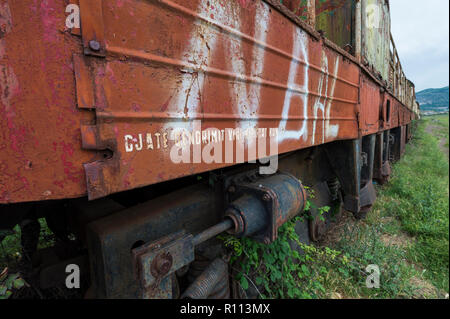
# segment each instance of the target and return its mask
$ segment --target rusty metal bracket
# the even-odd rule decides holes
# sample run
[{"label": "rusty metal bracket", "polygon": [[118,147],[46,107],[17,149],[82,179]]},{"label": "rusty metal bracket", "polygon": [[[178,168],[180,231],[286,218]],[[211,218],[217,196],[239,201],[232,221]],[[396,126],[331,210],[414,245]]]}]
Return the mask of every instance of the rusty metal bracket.
[{"label": "rusty metal bracket", "polygon": [[[114,134],[113,127],[114,122],[103,119],[97,115],[95,124],[81,124],[81,131],[82,149],[97,151],[101,154],[101,159],[97,161],[89,163],[84,163],[89,199],[91,200],[103,197],[113,192],[109,182],[118,180],[121,176],[117,174],[119,172],[120,154],[117,150],[117,141]],[[97,111],[105,109],[105,102],[103,90],[102,73],[104,66],[103,61],[95,58],[74,54],[73,59],[75,73],[77,100],[78,108],[83,109],[94,109]]]},{"label": "rusty metal bracket", "polygon": [[[171,279],[170,275],[179,269],[194,261],[194,247],[226,231],[239,236],[251,237],[268,245],[277,238],[279,228],[286,222],[304,210],[306,199],[306,192],[300,181],[291,174],[280,172],[271,176],[259,175],[256,170],[250,173],[238,174],[230,177],[227,187],[236,189],[230,197],[230,202],[226,211],[223,221],[207,229],[195,236],[187,235],[183,232],[176,233],[137,248],[132,251],[138,280],[140,284],[143,298],[170,298],[172,293]],[[206,278],[211,279],[209,273]]]},{"label": "rusty metal bracket", "polygon": [[193,236],[184,234],[184,230],[132,250],[133,257],[136,264],[136,273],[141,287],[143,299],[149,299],[172,298],[172,285],[171,274],[186,265],[194,261],[194,251]]},{"label": "rusty metal bracket", "polygon": [[[89,251],[89,259],[92,271],[91,276],[94,293],[97,298],[122,298],[133,299],[142,297],[142,286],[138,279],[140,275],[132,254],[132,250],[143,244],[154,242],[162,243],[160,239],[171,233],[176,233],[183,230],[190,234],[196,234],[218,223],[221,219],[220,214],[215,212],[214,192],[207,186],[199,184],[154,199],[139,205],[134,206],[94,221],[86,226],[86,234]],[[176,260],[172,259],[174,265]]]},{"label": "rusty metal bracket", "polygon": [[[306,193],[300,181],[290,174],[284,173],[279,173],[271,176],[261,177],[244,175],[241,186],[240,178],[234,179],[238,199],[233,201],[234,207],[238,209],[241,214],[245,227],[241,233],[239,223],[227,214],[222,221],[199,232],[192,232],[188,234],[183,230],[164,237],[150,241],[137,247],[131,243],[136,239],[130,230],[125,231],[123,226],[124,220],[129,224],[129,219],[134,217],[134,221],[140,224],[146,219],[134,213],[141,211],[142,207],[131,208],[129,213],[118,215],[117,220],[112,216],[102,221],[94,222],[88,235],[91,252],[96,245],[104,245],[106,249],[98,248],[103,251],[102,256],[91,256],[94,267],[99,267],[97,274],[102,272],[102,267],[106,268],[105,275],[108,279],[115,276],[120,265],[114,260],[109,260],[106,253],[107,248],[117,250],[115,243],[116,238],[108,230],[113,224],[127,239],[128,247],[132,246],[131,253],[132,274],[136,287],[129,279],[124,289],[118,281],[110,283],[97,275],[94,279],[95,285],[101,294],[108,296],[112,296],[123,289],[146,299],[167,298],[173,298],[173,273],[194,261],[194,250],[196,246],[226,231],[238,230],[239,234],[258,235],[268,244],[276,238],[278,228],[287,221],[303,210],[306,200]],[[150,228],[152,233],[160,231],[165,227],[165,234],[169,232],[171,223],[174,218],[168,211],[164,210],[167,219],[167,223],[152,219],[158,227],[146,228],[145,236]],[[185,216],[189,208],[183,205],[173,207],[178,214]],[[179,225],[185,230],[189,224],[184,222]],[[94,176],[100,181],[108,176]],[[90,185],[96,185],[94,181],[90,181]],[[212,195],[206,195],[209,201]],[[161,203],[166,204],[164,200],[160,199]],[[267,204],[269,208],[264,207],[263,203]],[[95,165],[100,162],[88,164]],[[86,168],[88,176],[90,171]],[[239,196],[241,188],[243,193]],[[159,226],[163,224],[168,226]]]},{"label": "rusty metal bracket", "polygon": [[95,99],[94,95],[95,89],[94,84],[94,80],[92,76],[92,73],[89,68],[84,57],[75,53],[73,56],[73,61],[75,74],[77,99],[78,108],[86,109],[90,109],[95,108]]},{"label": "rusty metal bracket", "polygon": [[195,259],[194,250],[195,246],[200,244],[233,227],[232,220],[226,219],[225,220],[195,236],[187,234],[183,231],[171,234],[167,236],[132,250],[133,260],[135,267],[136,276],[141,288],[141,295],[143,299],[151,299],[172,298],[172,282],[171,275],[180,269],[190,264]]},{"label": "rusty metal bracket", "polygon": [[102,0],[80,0],[81,35],[83,40],[84,52],[87,55],[91,55],[101,57],[106,57],[106,52],[104,26],[102,3]]},{"label": "rusty metal bracket", "polygon": [[115,139],[110,137],[111,131],[110,125],[106,124],[100,125],[82,125],[81,129],[82,145],[83,149],[99,151],[102,155],[102,159],[97,161],[83,164],[86,174],[86,178],[89,200],[97,199],[106,196],[110,191],[110,186],[108,182],[120,178],[120,175],[117,175],[120,158],[120,154],[117,150],[117,143]]},{"label": "rusty metal bracket", "polygon": [[284,223],[303,211],[307,198],[306,192],[303,186],[299,180],[290,174],[281,172],[271,176],[259,175],[257,171],[247,172],[233,176],[226,181],[226,187],[229,191],[227,196],[229,204],[225,215],[229,217],[234,221],[235,227],[232,233],[237,236],[242,237],[250,237],[258,241],[268,244],[276,240],[278,234],[278,230]]}]

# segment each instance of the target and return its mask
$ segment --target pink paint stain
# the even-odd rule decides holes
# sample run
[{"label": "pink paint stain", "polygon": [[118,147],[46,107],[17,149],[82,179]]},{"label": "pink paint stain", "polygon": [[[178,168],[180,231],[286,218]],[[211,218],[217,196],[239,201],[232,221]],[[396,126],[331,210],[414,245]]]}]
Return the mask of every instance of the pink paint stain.
[{"label": "pink paint stain", "polygon": [[141,110],[141,106],[139,104],[133,103],[132,106],[133,111],[136,112],[140,112]]},{"label": "pink paint stain", "polygon": [[54,181],[53,184],[61,188],[62,189],[64,189],[64,182],[62,181]]},{"label": "pink paint stain", "polygon": [[176,18],[180,21],[183,26],[186,25],[186,19],[180,16],[176,16]]},{"label": "pink paint stain", "polygon": [[125,188],[130,188],[131,186],[131,182],[129,180],[129,176],[133,174],[134,174],[135,170],[132,168],[130,168],[124,177],[124,179],[123,184]]},{"label": "pink paint stain", "polygon": [[247,8],[251,2],[251,0],[238,0],[239,3],[242,7]]},{"label": "pink paint stain", "polygon": [[114,126],[113,130],[115,134],[116,138],[119,138],[119,130],[117,126]]},{"label": "pink paint stain", "polygon": [[54,42],[57,40],[58,26],[58,15],[55,11],[55,4],[54,0],[43,0],[41,3],[41,13],[42,23],[44,27],[43,38],[44,36],[44,41],[49,42]]},{"label": "pink paint stain", "polygon": [[[1,94],[0,98],[4,107],[2,110],[2,117],[6,119],[6,126],[8,127],[10,135],[10,144],[12,149],[18,154],[20,158],[24,158],[23,153],[19,146],[22,143],[26,140],[26,129],[22,126],[18,127],[15,123],[16,114],[13,101],[14,96],[18,95],[20,91],[19,83],[13,69],[9,66],[5,65],[0,65],[0,84]],[[0,4],[0,20],[1,30],[5,33],[11,32],[12,28],[12,20],[10,10],[7,2],[5,5]],[[5,41],[2,37],[0,40],[0,58],[3,58],[6,51],[6,46]]]},{"label": "pink paint stain", "polygon": [[167,109],[172,98],[172,95],[167,101],[167,102],[162,105],[160,110],[162,111],[160,112],[165,112]]},{"label": "pink paint stain", "polygon": [[116,78],[115,77],[114,72],[110,66],[111,65],[107,64],[106,69],[106,74],[111,82],[115,85],[117,85],[117,83],[118,83]]},{"label": "pink paint stain", "polygon": [[74,149],[72,144],[63,142],[60,142],[60,145],[62,148],[63,153],[61,155],[61,159],[63,163],[64,168],[64,172],[67,178],[71,181],[75,183],[77,183],[81,180],[84,173],[83,169],[77,169],[69,159],[71,157],[73,157],[74,153]]}]

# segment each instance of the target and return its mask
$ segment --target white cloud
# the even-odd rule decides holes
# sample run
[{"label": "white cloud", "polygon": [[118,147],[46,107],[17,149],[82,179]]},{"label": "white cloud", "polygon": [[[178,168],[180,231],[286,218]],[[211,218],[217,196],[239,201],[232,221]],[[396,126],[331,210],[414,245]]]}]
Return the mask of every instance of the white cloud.
[{"label": "white cloud", "polygon": [[449,0],[390,0],[392,28],[392,33],[399,55],[406,76],[416,84],[417,91],[432,87],[441,87],[449,85]]}]

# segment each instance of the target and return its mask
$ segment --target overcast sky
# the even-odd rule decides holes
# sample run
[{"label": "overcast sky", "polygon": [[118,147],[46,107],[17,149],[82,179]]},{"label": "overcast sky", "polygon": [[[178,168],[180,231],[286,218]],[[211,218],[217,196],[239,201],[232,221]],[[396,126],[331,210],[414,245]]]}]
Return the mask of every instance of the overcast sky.
[{"label": "overcast sky", "polygon": [[428,88],[439,88],[449,85],[449,0],[390,0],[392,28],[392,33],[406,77],[414,82],[418,91]]}]

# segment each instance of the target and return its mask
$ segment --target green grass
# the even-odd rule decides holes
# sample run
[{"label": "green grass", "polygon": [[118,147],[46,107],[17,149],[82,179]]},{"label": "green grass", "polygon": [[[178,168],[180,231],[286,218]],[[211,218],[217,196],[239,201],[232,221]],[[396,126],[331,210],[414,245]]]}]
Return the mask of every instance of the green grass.
[{"label": "green grass", "polygon": [[[356,260],[361,266],[363,272],[368,265],[377,265],[380,270],[380,287],[377,289],[370,289],[366,287],[365,282],[368,274],[364,272],[351,274],[351,276],[336,278],[334,283],[330,288],[348,298],[410,298],[415,296],[420,288],[414,285],[412,278],[421,276],[419,272],[414,266],[407,262],[407,253],[401,246],[393,245],[388,245],[380,238],[383,233],[390,233],[389,230],[384,229],[385,224],[379,222],[375,223],[363,223],[359,222],[354,226],[348,226],[339,242],[334,247],[348,256],[350,260]],[[344,286],[342,282],[348,282]]]},{"label": "green grass", "polygon": [[6,236],[6,237],[0,244],[0,272],[6,267],[10,267],[15,264],[19,261],[21,255],[20,234],[20,229],[18,225],[13,229],[14,233],[10,235]]},{"label": "green grass", "polygon": [[[378,198],[372,210],[364,222],[356,224],[345,231],[341,240],[333,247],[366,263],[371,263],[379,265],[382,273],[380,289],[369,291],[353,287],[344,293],[350,296],[384,298],[413,297],[443,297],[443,291],[449,292],[449,164],[447,156],[442,149],[441,140],[445,138],[448,146],[448,116],[435,116],[420,121],[412,141],[407,147],[404,157],[394,165],[391,182],[383,187],[378,187]],[[426,128],[430,125],[434,127],[431,135]],[[435,294],[430,284],[437,288]],[[386,239],[392,239],[392,243],[386,243]]]},{"label": "green grass", "polygon": [[446,143],[444,145],[448,150],[449,144],[449,115],[447,114],[445,115],[438,115],[426,117],[424,119],[428,124],[437,126],[439,128],[434,132],[434,136],[439,138],[442,139],[446,139]]},{"label": "green grass", "polygon": [[[350,213],[345,213],[345,218],[331,231],[338,234],[337,239],[327,240],[321,247],[301,246],[305,254],[299,255],[292,251],[282,251],[283,243],[281,239],[268,246],[256,244],[249,240],[230,241],[235,252],[246,257],[233,266],[241,271],[236,279],[241,281],[241,286],[246,288],[252,275],[262,296],[273,298],[444,298],[449,289],[449,204],[448,200],[449,182],[449,165],[447,156],[442,148],[442,138],[448,140],[448,117],[431,117],[419,122],[412,141],[408,144],[403,158],[394,165],[391,181],[383,187],[377,186],[378,198],[367,219],[360,221],[355,220]],[[377,265],[381,272],[379,289],[370,289],[365,286],[367,277],[366,268],[370,265]],[[292,237],[288,230],[293,228],[290,221],[280,232],[280,238]],[[433,125],[432,134],[426,132],[429,125]],[[289,287],[296,287],[290,294]]]},{"label": "green grass", "polygon": [[[385,215],[389,214],[399,219],[403,231],[416,238],[414,245],[408,251],[409,260],[418,264],[426,270],[425,275],[435,286],[448,292],[449,288],[449,191],[449,166],[448,159],[439,146],[441,138],[446,138],[448,143],[448,115],[426,119],[420,124],[416,133],[416,137],[411,146],[409,146],[404,157],[401,162],[394,166],[393,179],[389,186],[380,192],[379,208]],[[436,122],[441,128],[433,135],[426,132],[425,127]],[[386,203],[382,202],[387,199]]]},{"label": "green grass", "polygon": [[[406,152],[403,158],[393,166],[392,180],[386,185],[378,188],[378,199],[365,221],[357,221],[347,216],[338,240],[327,242],[328,247],[301,246],[304,255],[295,254],[284,242],[279,241],[269,246],[255,244],[248,240],[238,242],[230,239],[230,244],[249,260],[240,266],[241,272],[237,279],[244,288],[249,285],[248,279],[254,274],[252,278],[260,287],[262,296],[272,298],[430,298],[443,297],[449,290],[449,166],[448,157],[441,147],[448,147],[448,133],[449,123],[448,116],[426,117],[420,121],[411,143],[407,145]],[[15,264],[20,257],[20,227],[15,227],[15,233],[4,240],[0,249],[0,267]],[[368,289],[365,284],[367,276],[366,267],[373,264],[378,265],[381,271],[380,289]],[[44,219],[40,220],[42,226],[40,248],[49,244],[48,239],[52,237]],[[293,224],[288,223],[280,233],[280,238],[287,240],[293,236],[292,229]],[[434,129],[430,133],[430,125]]]},{"label": "green grass", "polygon": [[[17,267],[18,261],[22,258],[21,237],[21,231],[20,226],[16,225],[13,230],[13,234],[6,236],[4,240],[0,244],[0,273],[4,267],[15,268]],[[41,218],[39,221],[41,228],[38,246],[38,249],[41,249],[52,246],[54,243],[54,235],[48,227],[45,219]]]}]

